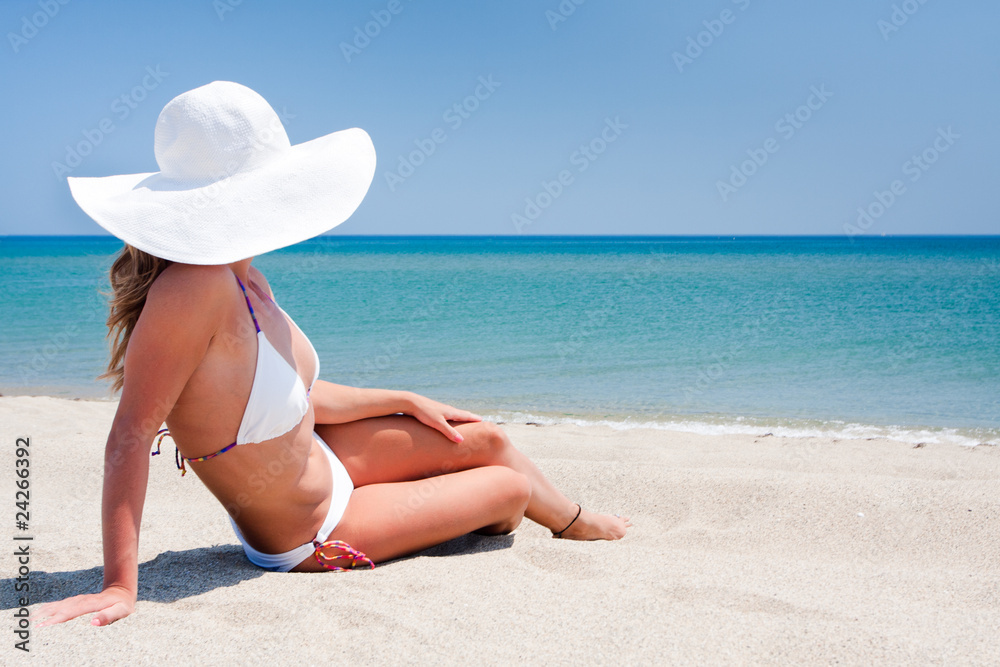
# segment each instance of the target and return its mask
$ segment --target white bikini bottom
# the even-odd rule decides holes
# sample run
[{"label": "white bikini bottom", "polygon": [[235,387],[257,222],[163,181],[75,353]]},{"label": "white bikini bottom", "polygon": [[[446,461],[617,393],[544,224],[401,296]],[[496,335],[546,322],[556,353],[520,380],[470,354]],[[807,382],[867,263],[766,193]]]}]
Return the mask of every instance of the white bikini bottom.
[{"label": "white bikini bottom", "polygon": [[[313,436],[320,444],[329,461],[332,475],[332,493],[331,501],[326,519],[316,535],[315,540],[321,543],[326,541],[328,536],[340,522],[354,488],[353,483],[346,469],[323,439],[314,432]],[[240,541],[249,560],[257,566],[271,571],[286,572],[311,556],[315,550],[314,543],[310,542],[280,554],[271,554],[260,552],[249,545],[235,522],[230,515],[230,521],[237,537]]]}]

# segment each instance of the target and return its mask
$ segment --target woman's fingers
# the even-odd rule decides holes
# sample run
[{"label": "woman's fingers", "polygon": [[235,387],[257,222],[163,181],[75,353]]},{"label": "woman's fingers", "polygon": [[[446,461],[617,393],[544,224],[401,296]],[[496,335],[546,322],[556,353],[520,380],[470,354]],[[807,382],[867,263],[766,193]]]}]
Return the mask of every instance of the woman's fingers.
[{"label": "woman's fingers", "polygon": [[453,414],[447,418],[457,421],[478,422],[484,419],[480,416],[471,412],[463,410],[454,410]]},{"label": "woman's fingers", "polygon": [[439,431],[449,439],[460,444],[464,438],[448,421],[463,422],[471,422],[482,421],[481,417],[469,411],[457,409],[451,406],[447,405],[421,397],[422,401],[412,413],[421,422]]},{"label": "woman's fingers", "polygon": [[129,615],[130,612],[124,604],[119,602],[106,609],[102,610],[91,619],[91,625],[98,626],[105,626]]},{"label": "woman's fingers", "polygon": [[476,414],[466,410],[458,409],[448,405],[442,405],[441,413],[445,419],[463,422],[475,422],[482,421],[482,417]]},{"label": "woman's fingers", "polygon": [[450,440],[457,442],[462,442],[463,438],[447,421],[440,413],[436,414],[432,413],[416,412],[413,416],[417,418],[419,421],[427,426],[437,430]]},{"label": "woman's fingers", "polygon": [[40,608],[31,618],[45,618],[35,627],[43,627],[58,624],[96,610],[100,609],[93,595],[86,595],[72,597],[64,600],[47,603]]},{"label": "woman's fingers", "polygon": [[41,607],[32,615],[32,619],[45,618],[35,627],[44,627],[65,622],[89,613],[98,612],[91,620],[91,625],[104,626],[127,616],[131,613],[133,606],[121,601],[120,596],[104,592],[100,594],[92,594],[76,596],[59,601],[47,603]]},{"label": "woman's fingers", "polygon": [[462,435],[444,419],[442,418],[438,424],[437,427],[444,435],[454,442],[461,443],[464,439]]}]

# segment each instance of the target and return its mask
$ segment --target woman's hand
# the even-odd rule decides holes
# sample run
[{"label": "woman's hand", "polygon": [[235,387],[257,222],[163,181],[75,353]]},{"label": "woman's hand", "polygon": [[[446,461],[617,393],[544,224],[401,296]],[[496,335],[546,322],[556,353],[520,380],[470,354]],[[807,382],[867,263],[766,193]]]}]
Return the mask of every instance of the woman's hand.
[{"label": "woman's hand", "polygon": [[43,627],[64,622],[88,613],[99,612],[89,621],[93,626],[105,626],[129,615],[135,610],[136,594],[117,587],[110,587],[97,594],[80,595],[43,605],[31,616],[35,618],[46,618],[35,627]]},{"label": "woman's hand", "polygon": [[409,409],[403,411],[411,415],[426,425],[438,430],[451,440],[460,444],[464,439],[459,432],[449,424],[448,420],[467,422],[475,422],[482,421],[482,417],[468,411],[458,409],[417,394],[410,393],[408,397]]}]

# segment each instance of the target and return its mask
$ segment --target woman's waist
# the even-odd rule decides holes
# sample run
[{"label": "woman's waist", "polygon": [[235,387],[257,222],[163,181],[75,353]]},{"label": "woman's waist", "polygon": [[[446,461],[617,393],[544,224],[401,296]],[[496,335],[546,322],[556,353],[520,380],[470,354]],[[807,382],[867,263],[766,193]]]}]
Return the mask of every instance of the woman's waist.
[{"label": "woman's waist", "polygon": [[[311,541],[322,524],[330,502],[333,480],[325,455],[320,451],[311,451],[302,461],[290,456],[255,456],[234,462],[223,470],[199,475],[240,529],[249,544],[264,553],[279,553]],[[242,449],[255,446],[251,444],[237,448]]]},{"label": "woman's waist", "polygon": [[308,505],[316,503],[329,493],[330,478],[329,467],[324,464],[325,458],[312,431],[304,428],[295,433],[261,443],[250,443],[234,446],[222,455],[206,461],[188,459],[190,467],[221,502],[236,502],[242,506],[254,503],[262,507],[285,504]]}]

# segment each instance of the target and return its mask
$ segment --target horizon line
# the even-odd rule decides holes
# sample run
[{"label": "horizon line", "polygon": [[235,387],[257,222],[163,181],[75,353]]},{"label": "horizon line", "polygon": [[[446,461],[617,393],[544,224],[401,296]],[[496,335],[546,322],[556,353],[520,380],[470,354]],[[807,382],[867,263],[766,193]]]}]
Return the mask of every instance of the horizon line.
[{"label": "horizon line", "polygon": [[[634,239],[679,238],[729,238],[733,239],[762,238],[848,238],[847,234],[721,234],[529,234],[322,234],[300,242],[301,243],[322,239],[369,239],[472,238],[525,239],[613,238]],[[9,239],[84,239],[124,241],[110,234],[0,234],[0,240]],[[932,234],[881,234],[875,235],[861,234],[850,237],[855,240],[861,239],[902,238],[1000,238],[1000,234]]]}]

